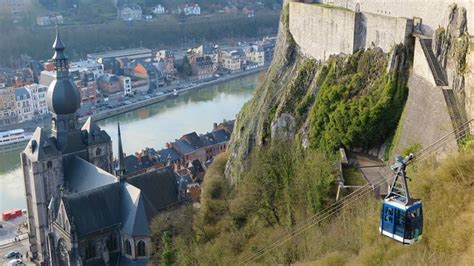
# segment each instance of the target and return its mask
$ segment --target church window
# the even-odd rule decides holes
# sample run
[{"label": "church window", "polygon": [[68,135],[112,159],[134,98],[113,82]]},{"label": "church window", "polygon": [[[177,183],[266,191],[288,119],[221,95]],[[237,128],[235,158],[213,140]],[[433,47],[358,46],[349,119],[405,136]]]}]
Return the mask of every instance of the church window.
[{"label": "church window", "polygon": [[51,169],[53,165],[52,161],[48,161],[47,164],[47,169]]},{"label": "church window", "polygon": [[100,156],[102,152],[101,148],[97,148],[96,151],[96,156]]},{"label": "church window", "polygon": [[133,255],[130,253],[132,253],[130,241],[129,240],[125,240],[125,245],[124,243],[125,249],[125,254],[128,255]]},{"label": "church window", "polygon": [[113,251],[117,249],[117,239],[115,235],[113,234],[112,234],[108,237],[107,242],[107,248],[109,251]]},{"label": "church window", "polygon": [[96,257],[96,253],[95,246],[92,241],[90,241],[87,243],[86,250],[86,259],[91,259]]},{"label": "church window", "polygon": [[146,255],[146,246],[144,242],[145,241],[139,241],[137,245],[137,257],[145,257]]}]

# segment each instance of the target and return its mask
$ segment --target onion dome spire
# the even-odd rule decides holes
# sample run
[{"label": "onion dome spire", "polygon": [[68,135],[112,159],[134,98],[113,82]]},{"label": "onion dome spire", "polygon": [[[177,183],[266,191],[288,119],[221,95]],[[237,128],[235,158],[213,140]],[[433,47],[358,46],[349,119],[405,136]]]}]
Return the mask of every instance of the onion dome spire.
[{"label": "onion dome spire", "polygon": [[55,65],[55,78],[50,85],[48,89],[48,106],[50,111],[55,114],[59,115],[74,114],[80,107],[80,96],[76,86],[69,76],[69,71],[68,58],[64,52],[65,46],[60,37],[59,30],[56,26],[56,38],[52,47],[55,52],[52,58]]}]

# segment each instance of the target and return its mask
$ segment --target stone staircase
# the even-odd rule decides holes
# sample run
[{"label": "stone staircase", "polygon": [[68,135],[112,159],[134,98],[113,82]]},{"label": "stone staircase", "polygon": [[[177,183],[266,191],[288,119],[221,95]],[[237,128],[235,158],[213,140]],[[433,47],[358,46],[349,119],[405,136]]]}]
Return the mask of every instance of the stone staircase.
[{"label": "stone staircase", "polygon": [[453,90],[452,90],[448,87],[443,87],[442,91],[445,99],[448,110],[453,126],[455,129],[455,135],[457,140],[460,140],[462,136],[464,136],[466,132],[464,132],[465,130],[469,131],[469,127],[463,128],[465,127],[462,127],[466,119],[464,119],[457,103],[456,104],[456,99]]},{"label": "stone staircase", "polygon": [[432,39],[422,38],[420,38],[420,43],[426,57],[428,61],[430,68],[435,80],[436,85],[439,86],[448,86],[447,76],[446,75],[445,71],[441,66],[436,58],[432,49]]}]

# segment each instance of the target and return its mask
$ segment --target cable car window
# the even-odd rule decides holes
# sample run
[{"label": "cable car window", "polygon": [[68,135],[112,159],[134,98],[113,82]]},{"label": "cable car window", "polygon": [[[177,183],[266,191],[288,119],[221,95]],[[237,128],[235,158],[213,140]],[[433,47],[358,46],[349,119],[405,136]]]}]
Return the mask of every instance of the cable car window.
[{"label": "cable car window", "polygon": [[385,221],[390,222],[392,222],[393,216],[393,209],[391,208],[387,208],[385,217]]}]

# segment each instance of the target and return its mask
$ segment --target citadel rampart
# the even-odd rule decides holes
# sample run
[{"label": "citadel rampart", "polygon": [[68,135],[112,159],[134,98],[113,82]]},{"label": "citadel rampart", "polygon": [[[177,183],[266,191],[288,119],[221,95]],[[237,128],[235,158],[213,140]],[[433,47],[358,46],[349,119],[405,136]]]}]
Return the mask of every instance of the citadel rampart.
[{"label": "citadel rampart", "polygon": [[379,47],[388,52],[394,44],[403,43],[407,43],[409,37],[413,28],[413,23],[412,19],[391,17],[368,13],[358,12],[338,7],[330,8],[321,5],[292,2],[290,5],[290,12],[289,27],[294,39],[304,54],[320,60],[325,60],[331,55],[340,53],[351,54],[355,51],[366,48],[375,47]]},{"label": "citadel rampart", "polygon": [[474,2],[471,0],[315,0],[314,3],[323,3],[345,8],[355,11],[368,12],[387,16],[412,18],[417,17],[422,18],[423,25],[422,28],[424,34],[431,35],[436,28],[447,23],[446,19],[447,7],[452,4],[457,4],[458,6],[466,8],[468,17],[468,28],[474,29],[474,19],[468,16],[470,15],[474,14]]}]

